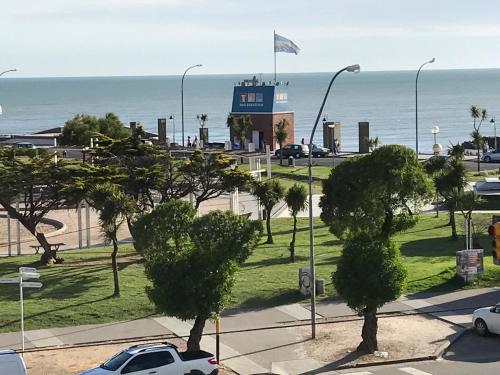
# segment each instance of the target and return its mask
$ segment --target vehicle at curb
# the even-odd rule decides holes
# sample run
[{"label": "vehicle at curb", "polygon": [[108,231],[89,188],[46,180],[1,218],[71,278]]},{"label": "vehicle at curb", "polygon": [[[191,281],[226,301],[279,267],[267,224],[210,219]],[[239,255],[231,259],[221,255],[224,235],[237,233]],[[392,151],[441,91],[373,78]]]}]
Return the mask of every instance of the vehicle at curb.
[{"label": "vehicle at curb", "polygon": [[330,154],[330,150],[327,148],[321,147],[314,144],[312,146],[311,154],[312,152],[312,157],[325,157],[329,155]]},{"label": "vehicle at curb", "polygon": [[141,344],[132,346],[118,353],[110,359],[99,366],[79,373],[79,375],[120,375],[124,374],[139,375],[153,374],[156,375],[218,375],[218,369],[217,362],[213,354],[204,351],[194,352],[179,352],[174,344],[167,343],[162,343],[158,344]]},{"label": "vehicle at curb", "polygon": [[475,328],[479,335],[484,336],[488,335],[490,333],[496,334],[500,334],[500,302],[494,306],[486,307],[477,309],[473,312],[472,321]]},{"label": "vehicle at curb", "polygon": [[33,143],[29,142],[19,142],[14,145],[15,148],[31,149],[35,149],[37,148]]},{"label": "vehicle at curb", "polygon": [[25,364],[20,354],[13,350],[7,349],[9,350],[0,350],[0,375],[27,375],[27,372]]},{"label": "vehicle at curb", "polygon": [[308,145],[296,144],[287,144],[281,149],[276,150],[275,152],[275,156],[279,158],[281,153],[283,157],[283,158],[287,158],[291,156],[297,159],[302,157],[306,157],[309,156],[309,149]]},{"label": "vehicle at curb", "polygon": [[483,154],[481,158],[481,161],[489,163],[489,162],[496,161],[500,161],[500,149],[498,149],[494,150],[488,151]]}]

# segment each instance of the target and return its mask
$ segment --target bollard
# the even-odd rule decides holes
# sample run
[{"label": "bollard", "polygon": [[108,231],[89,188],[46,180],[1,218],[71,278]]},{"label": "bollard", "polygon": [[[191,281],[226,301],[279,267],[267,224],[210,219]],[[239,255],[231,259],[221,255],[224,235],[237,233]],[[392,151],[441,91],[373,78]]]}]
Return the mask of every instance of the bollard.
[{"label": "bollard", "polygon": [[295,158],[294,160],[293,156],[290,156],[288,159],[288,166],[296,167],[295,166]]}]

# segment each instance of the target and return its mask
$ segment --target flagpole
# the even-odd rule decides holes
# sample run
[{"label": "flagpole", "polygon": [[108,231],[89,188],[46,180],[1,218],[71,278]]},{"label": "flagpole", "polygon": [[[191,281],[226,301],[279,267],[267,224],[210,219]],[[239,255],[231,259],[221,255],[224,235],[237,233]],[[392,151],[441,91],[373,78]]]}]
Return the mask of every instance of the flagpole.
[{"label": "flagpole", "polygon": [[273,30],[273,42],[274,60],[274,81],[276,84],[276,52],[275,39],[276,41],[275,34],[275,30]]}]

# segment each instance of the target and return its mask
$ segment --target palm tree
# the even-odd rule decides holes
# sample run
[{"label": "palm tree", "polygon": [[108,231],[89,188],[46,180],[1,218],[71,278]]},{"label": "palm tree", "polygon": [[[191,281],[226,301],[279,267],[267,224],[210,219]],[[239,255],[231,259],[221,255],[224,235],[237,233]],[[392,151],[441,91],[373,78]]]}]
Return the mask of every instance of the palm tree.
[{"label": "palm tree", "polygon": [[293,262],[295,261],[295,242],[296,236],[297,218],[297,214],[302,211],[307,207],[307,193],[306,189],[303,185],[295,184],[286,192],[285,201],[287,205],[294,220],[293,227],[292,241],[290,243],[290,261]]},{"label": "palm tree", "polygon": [[253,185],[252,194],[258,198],[259,198],[261,205],[264,206],[266,213],[267,244],[274,244],[272,235],[270,222],[271,218],[271,212],[273,208],[284,196],[284,189],[278,180],[267,180],[263,182],[259,181],[255,181]]},{"label": "palm tree", "polygon": [[280,165],[282,165],[282,152],[283,144],[286,140],[288,135],[288,133],[286,129],[288,125],[288,121],[284,118],[278,122],[275,126],[275,137],[277,142],[278,142],[280,149],[280,155],[279,153],[280,161]]},{"label": "palm tree", "polygon": [[121,191],[118,185],[110,183],[102,183],[94,186],[89,192],[86,199],[90,206],[99,211],[99,221],[106,240],[113,242],[113,249],[111,257],[112,263],[114,286],[114,291],[113,296],[120,296],[120,289],[116,256],[117,258],[118,247],[117,232],[120,226],[133,211],[133,203],[127,195]]},{"label": "palm tree", "polygon": [[197,115],[196,117],[200,123],[201,128],[203,129],[205,125],[208,120],[208,115],[206,114],[199,114],[201,115]]},{"label": "palm tree", "polygon": [[374,138],[369,138],[368,141],[368,146],[371,152],[372,152],[378,148],[380,146],[381,142],[380,143],[379,138],[378,136]]},{"label": "palm tree", "polygon": [[250,115],[235,116],[231,115],[227,119],[227,126],[232,130],[233,136],[239,140],[240,144],[240,149],[243,150],[245,146],[246,135],[249,131],[253,125]]},{"label": "palm tree", "polygon": [[469,110],[470,114],[473,119],[473,126],[474,130],[471,134],[472,142],[476,146],[477,152],[477,171],[480,172],[480,153],[483,146],[484,142],[480,133],[480,129],[482,122],[486,119],[487,115],[487,109],[481,109],[473,104]]},{"label": "palm tree", "polygon": [[456,144],[451,144],[448,148],[448,154],[451,158],[459,160],[462,160],[465,154],[465,147],[462,145],[458,143]]}]

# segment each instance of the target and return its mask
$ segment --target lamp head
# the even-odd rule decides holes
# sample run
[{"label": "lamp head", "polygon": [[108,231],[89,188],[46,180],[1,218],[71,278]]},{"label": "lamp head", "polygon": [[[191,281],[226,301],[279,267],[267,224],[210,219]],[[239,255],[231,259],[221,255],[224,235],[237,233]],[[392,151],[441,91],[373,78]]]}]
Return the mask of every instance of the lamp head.
[{"label": "lamp head", "polygon": [[429,63],[434,63],[436,59],[433,57],[430,61],[429,59]]},{"label": "lamp head", "polygon": [[495,123],[495,119],[493,117],[490,121],[490,123],[494,124]]},{"label": "lamp head", "polygon": [[174,119],[173,115],[170,115],[169,119],[172,120]]},{"label": "lamp head", "polygon": [[201,67],[204,65],[200,64],[196,64],[198,65],[195,65],[195,67]]},{"label": "lamp head", "polygon": [[354,65],[349,66],[345,69],[349,72],[358,73],[360,72],[360,66],[359,64],[356,64]]},{"label": "lamp head", "polygon": [[440,126],[435,125],[431,130],[432,134],[438,134],[440,130],[439,127]]}]

